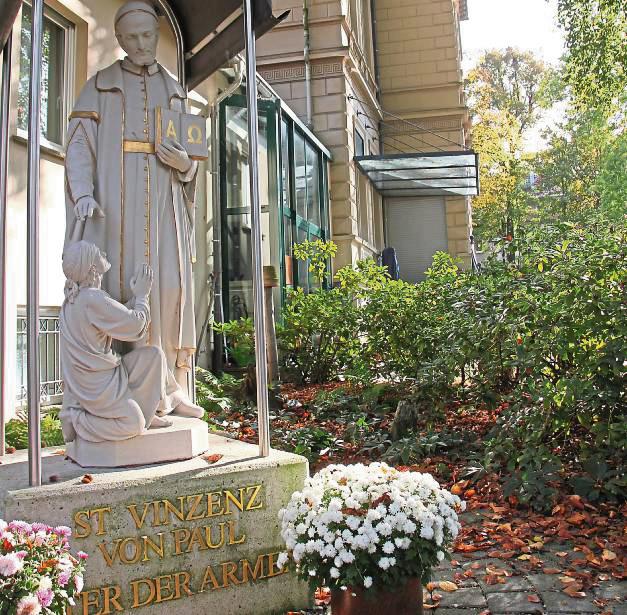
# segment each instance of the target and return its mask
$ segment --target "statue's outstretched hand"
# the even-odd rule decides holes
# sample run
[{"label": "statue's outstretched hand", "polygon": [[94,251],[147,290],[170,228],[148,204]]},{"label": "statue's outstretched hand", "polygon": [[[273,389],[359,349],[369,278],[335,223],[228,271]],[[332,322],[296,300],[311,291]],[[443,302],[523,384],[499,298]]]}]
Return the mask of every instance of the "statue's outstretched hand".
[{"label": "statue's outstretched hand", "polygon": [[75,215],[78,220],[83,221],[87,218],[96,217],[104,217],[104,213],[94,198],[90,196],[84,196],[79,199],[74,208]]},{"label": "statue's outstretched hand", "polygon": [[175,169],[182,173],[186,173],[190,169],[192,162],[184,148],[180,144],[178,141],[171,139],[171,140],[163,142],[157,145],[156,152],[157,156],[162,163]]},{"label": "statue's outstretched hand", "polygon": [[153,282],[153,269],[147,264],[143,264],[138,267],[136,273],[130,281],[131,290],[136,297],[147,297],[150,293]]}]

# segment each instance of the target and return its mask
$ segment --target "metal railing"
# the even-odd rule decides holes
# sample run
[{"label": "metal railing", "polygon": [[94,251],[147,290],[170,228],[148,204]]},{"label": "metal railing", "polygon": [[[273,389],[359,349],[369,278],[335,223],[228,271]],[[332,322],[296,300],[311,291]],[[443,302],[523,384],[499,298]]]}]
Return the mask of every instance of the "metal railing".
[{"label": "metal railing", "polygon": [[[44,314],[40,315],[38,331],[39,335],[40,377],[40,398],[42,406],[62,403],[63,384],[60,360],[59,344],[60,340],[58,309],[41,310]],[[27,405],[28,380],[27,375],[27,319],[25,313],[19,313],[17,319],[17,362],[16,403],[20,406]]]}]

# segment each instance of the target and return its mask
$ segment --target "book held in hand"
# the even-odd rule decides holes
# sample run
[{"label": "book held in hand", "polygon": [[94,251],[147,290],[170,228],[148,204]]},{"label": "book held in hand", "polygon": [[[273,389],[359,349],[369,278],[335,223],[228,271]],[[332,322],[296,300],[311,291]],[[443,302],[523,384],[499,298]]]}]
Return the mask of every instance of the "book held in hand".
[{"label": "book held in hand", "polygon": [[156,131],[156,145],[168,140],[176,140],[187,152],[190,158],[194,160],[206,160],[208,156],[208,150],[206,134],[206,121],[203,116],[169,110],[157,107],[155,111],[156,115],[155,121]]}]

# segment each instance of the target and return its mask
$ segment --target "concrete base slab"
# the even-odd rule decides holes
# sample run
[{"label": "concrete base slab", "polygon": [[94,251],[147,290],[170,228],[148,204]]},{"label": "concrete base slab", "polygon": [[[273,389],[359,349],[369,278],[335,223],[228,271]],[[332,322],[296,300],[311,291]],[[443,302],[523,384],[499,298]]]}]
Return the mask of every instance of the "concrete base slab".
[{"label": "concrete base slab", "polygon": [[78,438],[66,445],[66,455],[81,466],[86,468],[97,467],[112,468],[128,466],[137,466],[190,459],[205,452],[209,444],[207,423],[199,419],[171,416],[173,425],[167,428],[149,429],[143,434],[123,441],[94,443]]},{"label": "concrete base slab", "polygon": [[72,549],[88,552],[85,587],[70,615],[150,613],[156,615],[196,615],[201,614],[276,615],[308,607],[308,588],[291,569],[280,569],[275,562],[283,547],[279,529],[278,510],[286,505],[293,491],[302,489],[308,470],[306,458],[274,450],[267,459],[258,457],[258,447],[210,433],[207,453],[223,456],[214,464],[203,458],[139,467],[89,470],[90,480],[82,481],[86,471],[66,457],[64,448],[43,449],[43,487],[29,488],[26,450],[0,458],[0,518],[45,522],[52,525],[67,525],[73,530]]}]

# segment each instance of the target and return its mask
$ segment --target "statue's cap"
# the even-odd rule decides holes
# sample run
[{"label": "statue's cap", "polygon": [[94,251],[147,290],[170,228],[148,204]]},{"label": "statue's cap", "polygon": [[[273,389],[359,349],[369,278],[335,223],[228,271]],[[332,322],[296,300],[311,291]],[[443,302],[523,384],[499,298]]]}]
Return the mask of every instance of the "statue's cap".
[{"label": "statue's cap", "polygon": [[158,21],[158,15],[152,3],[147,1],[139,0],[130,0],[119,8],[114,17],[114,27],[116,27],[121,18],[130,13],[137,12],[142,12],[150,14]]}]

